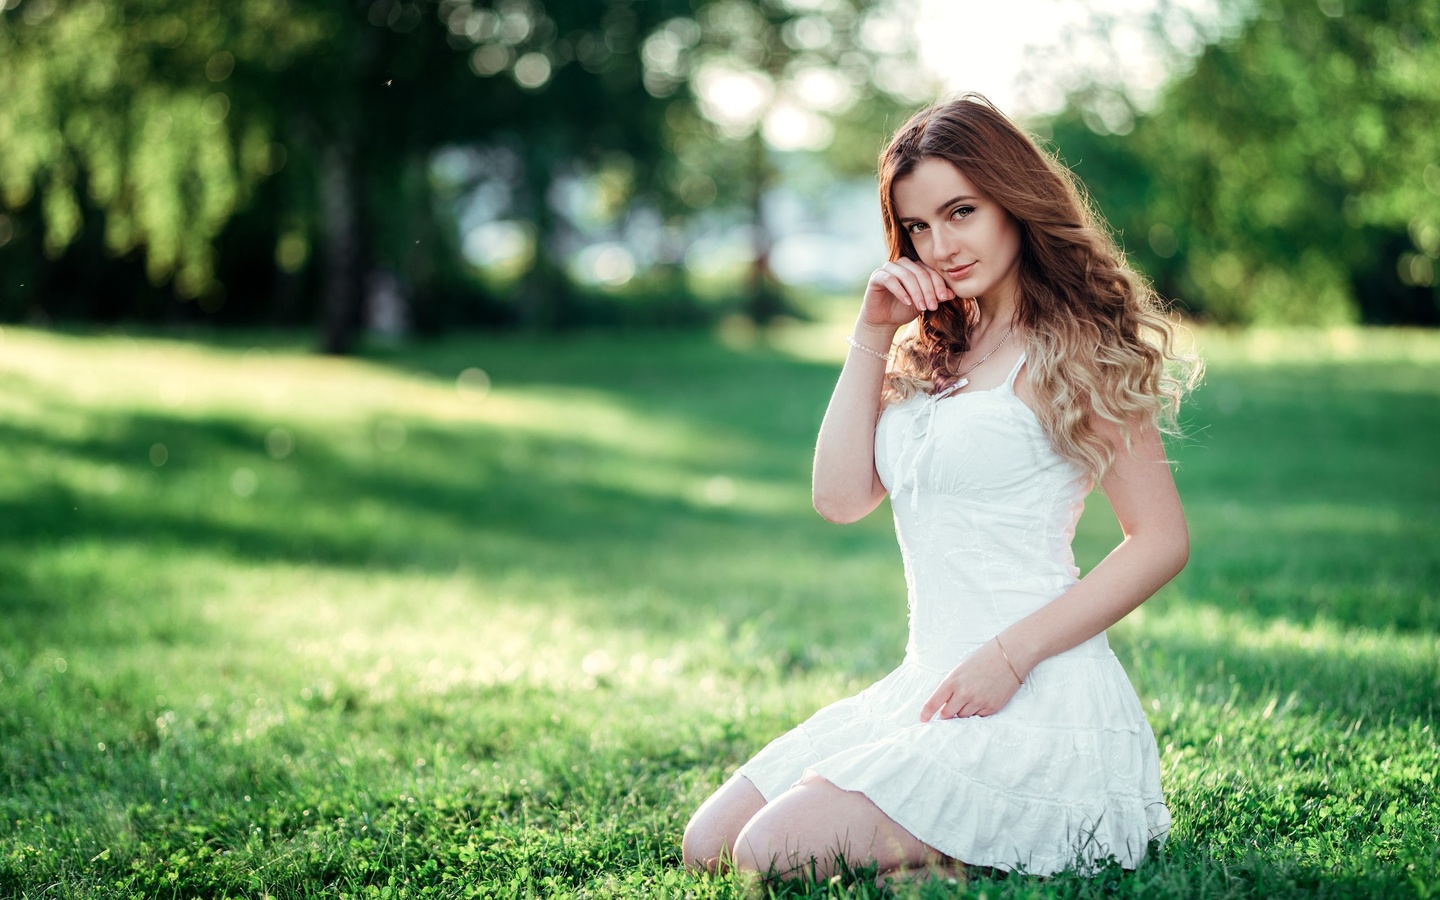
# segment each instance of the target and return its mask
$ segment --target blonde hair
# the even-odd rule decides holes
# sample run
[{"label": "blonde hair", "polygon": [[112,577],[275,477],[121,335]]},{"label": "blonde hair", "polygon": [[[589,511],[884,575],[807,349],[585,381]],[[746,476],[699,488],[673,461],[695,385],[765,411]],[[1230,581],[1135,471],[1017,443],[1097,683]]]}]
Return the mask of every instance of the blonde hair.
[{"label": "blonde hair", "polygon": [[[1017,322],[1026,332],[1027,380],[1035,399],[1035,412],[1053,448],[1099,482],[1113,461],[1115,449],[1097,429],[1101,421],[1117,425],[1128,448],[1137,427],[1152,425],[1175,435],[1180,400],[1197,384],[1204,370],[1200,359],[1177,346],[1178,323],[1169,318],[1155,291],[1124,261],[1124,255],[1068,169],[1044,151],[987,100],[975,93],[919,112],[900,128],[879,158],[880,200],[891,260],[919,257],[895,210],[892,187],[925,159],[943,159],[958,167],[975,186],[1016,220],[1021,233]],[[886,380],[885,401],[894,402],[956,378],[958,358],[969,348],[973,306],[951,302],[923,315],[896,348],[895,360]]]}]

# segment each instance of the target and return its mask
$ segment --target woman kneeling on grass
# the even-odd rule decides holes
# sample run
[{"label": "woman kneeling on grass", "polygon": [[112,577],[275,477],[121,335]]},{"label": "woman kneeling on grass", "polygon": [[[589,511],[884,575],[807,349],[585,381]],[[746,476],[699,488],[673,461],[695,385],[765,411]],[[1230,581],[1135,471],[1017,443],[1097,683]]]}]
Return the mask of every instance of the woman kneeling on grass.
[{"label": "woman kneeling on grass", "polygon": [[[861,693],[822,709],[747,762],[693,815],[682,844],[687,866],[828,878],[839,866],[877,866],[881,875],[979,867],[1044,874],[1115,860],[1133,869],[1170,828],[1153,733],[1104,632],[1172,578],[1187,562],[1189,534],[1159,433],[1199,375],[1200,363],[1173,348],[1173,327],[1083,199],[1073,176],[981,97],[971,95],[917,114],[900,129],[880,157],[880,195],[891,260],[870,275],[845,364],[820,429],[814,465],[814,506],[828,521],[853,523],[890,495],[909,590],[909,638],[902,666]],[[1070,544],[1087,493],[1100,483],[1125,534],[1121,543],[1082,580]]]}]

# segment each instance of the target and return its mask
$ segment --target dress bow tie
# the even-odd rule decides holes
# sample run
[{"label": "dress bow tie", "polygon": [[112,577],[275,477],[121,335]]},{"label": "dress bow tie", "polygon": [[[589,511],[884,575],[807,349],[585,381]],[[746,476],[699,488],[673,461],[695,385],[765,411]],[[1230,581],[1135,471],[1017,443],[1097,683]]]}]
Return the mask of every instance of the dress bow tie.
[{"label": "dress bow tie", "polygon": [[912,510],[917,506],[920,480],[919,465],[920,458],[931,443],[934,435],[933,420],[940,401],[947,396],[968,384],[968,379],[962,378],[942,391],[927,395],[909,425],[906,433],[907,441],[915,446],[907,461],[902,461],[898,468],[902,474],[899,483],[900,490],[910,490]]}]

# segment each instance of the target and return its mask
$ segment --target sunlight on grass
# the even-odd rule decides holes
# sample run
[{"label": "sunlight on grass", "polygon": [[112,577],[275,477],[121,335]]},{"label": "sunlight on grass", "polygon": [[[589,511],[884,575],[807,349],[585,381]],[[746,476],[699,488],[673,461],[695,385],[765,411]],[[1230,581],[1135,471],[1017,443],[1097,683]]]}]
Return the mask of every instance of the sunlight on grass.
[{"label": "sunlight on grass", "polygon": [[[841,529],[815,517],[808,500],[809,456],[849,323],[828,321],[759,335],[592,337],[566,341],[456,340],[351,358],[120,335],[78,337],[7,327],[0,338],[0,724],[0,891],[22,895],[60,884],[73,896],[375,896],[742,896],[740,883],[679,872],[677,838],[690,811],[734,765],[817,706],[862,687],[897,663],[905,642],[905,584],[887,514]],[[1164,854],[1135,874],[1098,879],[973,879],[964,896],[1304,896],[1323,886],[1338,895],[1387,896],[1432,884],[1440,679],[1440,486],[1431,451],[1440,421],[1440,339],[1422,333],[1199,333],[1213,368],[1190,413],[1191,437],[1173,447],[1195,545],[1188,570],[1110,635],[1154,723],[1176,826]],[[1119,539],[1104,497],[1093,496],[1077,534],[1077,559],[1090,567]],[[842,886],[817,884],[789,895],[830,896]]]},{"label": "sunlight on grass", "polygon": [[1291,364],[1365,364],[1402,362],[1429,365],[1440,363],[1440,347],[1432,332],[1419,329],[1344,326],[1326,329],[1302,329],[1280,330],[1262,328],[1234,331],[1204,327],[1197,331],[1197,346],[1206,359],[1222,366],[1249,365],[1269,366]]}]

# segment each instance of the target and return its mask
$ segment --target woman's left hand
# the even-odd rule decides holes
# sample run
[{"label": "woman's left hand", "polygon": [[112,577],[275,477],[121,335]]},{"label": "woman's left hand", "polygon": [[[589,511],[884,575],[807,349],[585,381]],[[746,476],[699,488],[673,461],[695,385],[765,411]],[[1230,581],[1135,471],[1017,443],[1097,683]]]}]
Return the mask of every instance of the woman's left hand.
[{"label": "woman's left hand", "polygon": [[991,640],[975,651],[945,677],[921,709],[920,722],[928,722],[935,717],[943,719],[993,715],[1003,709],[1018,690],[1020,685],[996,642]]}]

